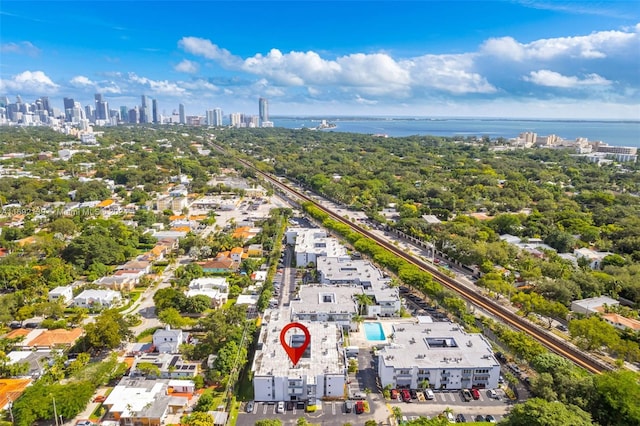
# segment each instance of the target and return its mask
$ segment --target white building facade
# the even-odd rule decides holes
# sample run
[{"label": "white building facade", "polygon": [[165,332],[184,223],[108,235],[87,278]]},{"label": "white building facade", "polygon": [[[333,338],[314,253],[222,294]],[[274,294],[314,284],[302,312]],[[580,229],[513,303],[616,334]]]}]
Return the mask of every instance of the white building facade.
[{"label": "white building facade", "polygon": [[[296,366],[292,364],[280,343],[280,332],[290,321],[290,312],[284,311],[270,311],[265,318],[260,334],[252,368],[253,373],[254,397],[255,401],[313,401],[324,397],[343,398],[345,393],[346,377],[346,366],[342,342],[342,331],[335,323],[309,322],[302,322],[309,330],[311,341],[304,354]],[[302,333],[293,328],[287,334],[292,342],[296,342],[295,331],[298,337]]]},{"label": "white building facade", "polygon": [[382,387],[390,385],[394,388],[419,388],[427,382],[430,388],[434,389],[497,388],[500,374],[500,365],[494,356],[489,343],[481,334],[468,334],[456,325],[444,322],[427,324],[401,323],[392,325],[392,332],[389,337],[390,343],[378,352],[378,373]]}]

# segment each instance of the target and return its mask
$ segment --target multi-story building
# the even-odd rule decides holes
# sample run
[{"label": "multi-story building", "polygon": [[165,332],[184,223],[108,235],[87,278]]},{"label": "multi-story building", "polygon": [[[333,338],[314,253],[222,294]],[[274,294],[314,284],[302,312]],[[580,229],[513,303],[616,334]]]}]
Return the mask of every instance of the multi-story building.
[{"label": "multi-story building", "polygon": [[260,97],[262,98],[259,98],[259,117],[260,123],[263,123],[269,121],[268,100],[265,98]]},{"label": "multi-story building", "polygon": [[160,116],[158,112],[158,106],[157,99],[153,99],[152,102],[152,119],[154,124],[159,124],[160,122]]},{"label": "multi-story building", "polygon": [[381,271],[368,261],[357,259],[353,260],[348,256],[331,257],[327,256],[317,257],[317,268],[320,283],[330,285],[351,285],[362,286],[364,293],[371,299],[372,303],[366,306],[366,317],[372,317],[381,316],[386,317],[399,315],[401,305],[398,288],[390,286],[391,280],[387,277]]},{"label": "multi-story building", "polygon": [[351,329],[353,319],[358,313],[358,307],[356,302],[353,297],[358,294],[363,294],[363,290],[361,286],[321,285],[305,285],[300,288],[296,298],[290,302],[291,310],[291,321],[330,322],[334,322],[347,329]]},{"label": "multi-story building", "polygon": [[215,126],[219,127],[223,125],[223,113],[221,108],[216,108],[212,111],[214,111],[213,122],[213,126]]},{"label": "multi-story building", "polygon": [[186,124],[186,119],[185,108],[183,104],[179,104],[179,120],[180,124]]},{"label": "multi-story building", "polygon": [[206,124],[209,126],[213,126],[214,124],[214,110],[207,110],[206,113]]},{"label": "multi-story building", "polygon": [[102,94],[95,94],[94,99],[95,97],[95,121],[103,120],[107,120],[109,117],[109,113],[108,102],[104,100]]},{"label": "multi-story building", "polygon": [[424,387],[427,383],[430,388],[436,389],[497,388],[500,374],[500,365],[494,356],[489,342],[480,334],[469,334],[457,325],[446,322],[432,323],[407,323],[394,323],[387,338],[387,345],[378,351],[378,373],[382,387],[389,385],[395,388],[414,388]]},{"label": "multi-story building", "polygon": [[75,102],[73,98],[69,98],[65,97],[63,100],[63,104],[65,113],[65,121],[70,122],[72,121],[73,107],[74,109]]},{"label": "multi-story building", "polygon": [[287,244],[295,244],[294,249],[296,260],[296,265],[300,267],[306,266],[310,263],[317,263],[318,257],[322,256],[337,257],[346,255],[346,249],[340,244],[338,240],[329,236],[326,230],[318,228],[288,228],[285,234],[286,238]]},{"label": "multi-story building", "polygon": [[244,114],[240,113],[231,113],[230,116],[230,125],[233,127],[242,127],[245,125],[244,122]]},{"label": "multi-story building", "polygon": [[[301,322],[308,328],[310,335],[310,342],[297,365],[293,365],[280,342],[280,332],[290,321],[291,313],[286,310],[281,311],[267,311],[262,326],[252,367],[253,374],[254,394],[255,401],[313,401],[325,397],[339,398],[344,397],[346,381],[346,367],[344,353],[342,349],[342,329],[335,324],[324,322]],[[288,332],[286,338],[290,346],[296,347],[304,336],[300,330],[294,328]]]}]

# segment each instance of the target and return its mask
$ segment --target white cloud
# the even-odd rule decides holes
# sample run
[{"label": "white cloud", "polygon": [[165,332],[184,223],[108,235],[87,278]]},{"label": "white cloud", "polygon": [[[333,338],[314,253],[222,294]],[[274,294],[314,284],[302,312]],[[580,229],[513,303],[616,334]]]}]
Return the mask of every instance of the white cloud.
[{"label": "white cloud", "polygon": [[219,47],[211,43],[211,41],[205,39],[194,37],[184,37],[179,41],[178,45],[186,51],[195,55],[204,57],[212,60],[219,61],[227,66],[231,66],[241,61],[239,58],[231,54],[228,50],[219,48]]},{"label": "white cloud", "polygon": [[197,63],[192,61],[186,60],[186,59],[178,63],[174,68],[175,70],[179,72],[190,73],[194,73],[198,72],[199,67]]},{"label": "white cloud", "polygon": [[96,84],[88,78],[88,77],[80,75],[73,77],[70,81],[71,85],[82,86],[92,86]]},{"label": "white cloud", "polygon": [[17,43],[13,42],[5,43],[0,44],[0,52],[5,54],[8,53],[25,54],[31,56],[36,56],[40,54],[41,50],[34,45],[28,41],[24,41]]},{"label": "white cloud", "polygon": [[136,83],[148,87],[154,95],[166,95],[176,97],[185,96],[189,94],[186,89],[180,87],[177,83],[166,80],[153,80],[143,77],[138,76],[134,73],[129,73],[128,77],[130,82]]},{"label": "white cloud", "polygon": [[521,61],[528,60],[550,60],[558,57],[592,59],[606,58],[612,54],[624,52],[628,48],[636,48],[639,40],[638,32],[612,31],[602,31],[583,36],[554,38],[537,40],[527,44],[523,44],[510,37],[494,38],[488,40],[481,46],[481,53],[498,57],[505,60]]},{"label": "white cloud", "polygon": [[426,55],[412,59],[406,62],[411,70],[412,84],[417,87],[431,88],[455,94],[476,93],[492,93],[496,92],[496,88],[486,80],[487,79],[478,73],[473,71],[475,65],[474,60],[474,56],[469,54],[464,54],[460,55]]},{"label": "white cloud", "polygon": [[189,52],[215,61],[227,68],[246,72],[269,80],[277,85],[293,87],[300,86],[315,86],[318,91],[320,86],[335,85],[343,91],[359,92],[372,96],[382,96],[389,95],[396,98],[409,97],[414,87],[437,89],[457,94],[470,93],[491,93],[497,91],[485,78],[473,70],[473,61],[471,56],[457,55],[431,55],[398,61],[386,53],[355,53],[327,60],[314,51],[284,53],[277,49],[270,50],[266,55],[258,54],[245,59],[240,58],[206,40],[192,37],[185,37],[179,43],[180,47]]},{"label": "white cloud", "polygon": [[524,80],[541,86],[565,88],[571,88],[589,86],[606,86],[611,84],[612,82],[596,74],[588,74],[582,79],[575,76],[565,76],[556,72],[548,70],[531,71],[529,76],[522,77]]},{"label": "white cloud", "polygon": [[50,93],[54,92],[58,89],[59,85],[55,84],[43,71],[28,71],[28,70],[14,76],[10,79],[6,79],[0,80],[0,88],[4,91],[9,91],[30,93],[37,94]]}]

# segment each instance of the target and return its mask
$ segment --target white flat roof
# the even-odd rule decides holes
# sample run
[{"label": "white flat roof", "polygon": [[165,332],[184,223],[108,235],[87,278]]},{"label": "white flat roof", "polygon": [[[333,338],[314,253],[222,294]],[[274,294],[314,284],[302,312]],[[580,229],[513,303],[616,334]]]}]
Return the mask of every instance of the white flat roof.
[{"label": "white flat roof", "polygon": [[500,365],[494,356],[490,345],[481,334],[468,334],[458,325],[445,322],[439,322],[428,324],[421,324],[413,322],[400,322],[392,324],[393,334],[386,339],[391,343],[379,351],[382,363],[395,368],[410,368],[414,367],[425,368],[489,368]]},{"label": "white flat roof", "polygon": [[363,290],[361,286],[317,285],[305,285],[300,287],[299,294],[300,300],[291,300],[291,307],[294,312],[307,313],[316,311],[318,312],[357,313],[357,306],[353,299],[354,294],[363,294]]},{"label": "white flat roof", "polygon": [[[340,350],[341,344],[341,332],[336,323],[300,321],[309,331],[311,337],[309,358],[301,358],[295,368],[280,343],[280,332],[290,322],[291,312],[288,308],[280,310],[270,310],[265,314],[263,326],[261,330],[258,345],[262,348],[256,351],[253,366],[254,376],[299,377],[303,376],[312,377],[327,374],[345,374],[344,358]],[[289,333],[303,334],[298,329],[292,329]]]}]

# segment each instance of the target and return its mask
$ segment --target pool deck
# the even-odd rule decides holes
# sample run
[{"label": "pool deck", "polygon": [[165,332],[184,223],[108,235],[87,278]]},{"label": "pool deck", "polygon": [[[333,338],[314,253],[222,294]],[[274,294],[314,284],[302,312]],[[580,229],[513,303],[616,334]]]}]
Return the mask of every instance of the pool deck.
[{"label": "pool deck", "polygon": [[[377,320],[372,320],[368,321],[361,323],[358,332],[350,332],[350,345],[369,349],[380,345],[384,345],[389,343],[386,337],[392,333],[391,324],[387,324],[383,321]],[[375,341],[368,340],[366,336],[364,325],[366,323],[380,323],[385,336],[385,340]]]}]

